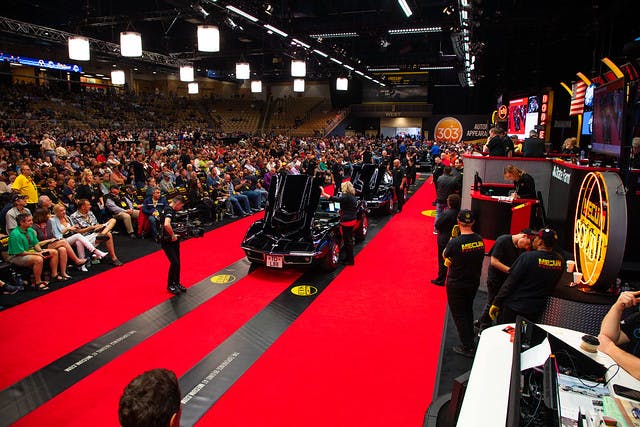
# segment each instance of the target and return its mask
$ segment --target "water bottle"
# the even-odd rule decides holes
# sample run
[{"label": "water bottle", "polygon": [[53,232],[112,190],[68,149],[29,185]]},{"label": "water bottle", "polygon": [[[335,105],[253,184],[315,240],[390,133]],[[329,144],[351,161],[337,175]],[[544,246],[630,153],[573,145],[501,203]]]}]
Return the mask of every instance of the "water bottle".
[{"label": "water bottle", "polygon": [[580,152],[580,160],[584,160],[585,158],[585,152],[586,151],[582,150]]}]

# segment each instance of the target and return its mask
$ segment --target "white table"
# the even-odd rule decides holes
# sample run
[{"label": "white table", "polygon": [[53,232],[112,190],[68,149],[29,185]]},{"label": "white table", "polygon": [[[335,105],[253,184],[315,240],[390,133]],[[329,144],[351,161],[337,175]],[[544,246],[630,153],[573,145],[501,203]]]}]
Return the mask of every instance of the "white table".
[{"label": "white table", "polygon": [[[506,418],[508,402],[513,349],[513,344],[510,340],[510,335],[502,330],[508,325],[499,325],[487,329],[482,332],[457,423],[457,427],[498,426],[504,425]],[[599,351],[595,353],[586,352],[580,348],[581,338],[584,333],[563,328],[545,325],[538,325],[541,327],[604,366],[609,367],[615,363],[609,356]],[[614,395],[612,388],[613,383],[636,389],[640,388],[640,382],[621,368],[616,375],[617,368],[612,368],[607,373],[607,380],[611,375],[616,374],[609,384],[610,392]]]}]

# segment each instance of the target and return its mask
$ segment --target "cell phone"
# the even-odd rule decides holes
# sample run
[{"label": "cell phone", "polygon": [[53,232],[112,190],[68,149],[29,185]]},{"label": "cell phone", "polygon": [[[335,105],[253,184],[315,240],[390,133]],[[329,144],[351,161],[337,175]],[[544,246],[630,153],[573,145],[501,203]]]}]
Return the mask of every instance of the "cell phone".
[{"label": "cell phone", "polygon": [[625,398],[636,401],[636,402],[640,402],[640,391],[623,386],[618,384],[614,384],[613,387],[614,392],[618,395]]}]

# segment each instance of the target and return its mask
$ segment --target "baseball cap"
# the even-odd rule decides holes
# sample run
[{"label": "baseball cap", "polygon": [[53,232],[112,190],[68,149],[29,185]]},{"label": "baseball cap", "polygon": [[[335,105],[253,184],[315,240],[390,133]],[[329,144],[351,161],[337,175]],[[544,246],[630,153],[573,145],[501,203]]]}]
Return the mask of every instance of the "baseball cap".
[{"label": "baseball cap", "polygon": [[27,197],[27,196],[20,194],[13,194],[11,197],[11,202],[13,203],[17,201],[19,199],[26,199]]},{"label": "baseball cap", "polygon": [[457,218],[460,223],[467,224],[471,224],[475,221],[475,217],[472,211],[467,209],[462,209],[464,210],[460,210],[460,211]]},{"label": "baseball cap", "polygon": [[545,245],[545,246],[550,247],[554,246],[558,239],[557,233],[552,229],[548,228],[544,228],[539,230],[536,235],[538,237],[542,240]]}]

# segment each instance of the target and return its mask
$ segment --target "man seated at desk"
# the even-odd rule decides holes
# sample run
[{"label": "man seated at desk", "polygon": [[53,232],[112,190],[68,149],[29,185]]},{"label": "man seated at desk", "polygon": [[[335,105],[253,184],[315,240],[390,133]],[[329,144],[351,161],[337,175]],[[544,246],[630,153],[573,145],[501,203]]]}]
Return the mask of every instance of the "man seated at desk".
[{"label": "man seated at desk", "polygon": [[[622,292],[617,300],[603,319],[601,325],[600,334],[598,338],[600,342],[598,349],[608,355],[623,369],[640,381],[640,312],[636,312],[622,320],[622,316],[625,310],[640,305],[640,291],[634,292]],[[625,346],[629,352],[627,352],[618,346]]]}]

